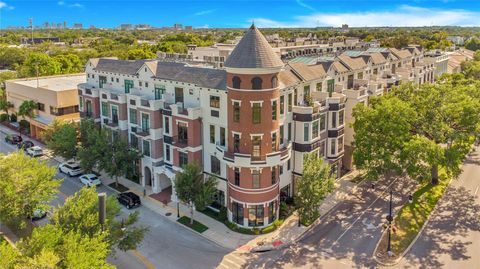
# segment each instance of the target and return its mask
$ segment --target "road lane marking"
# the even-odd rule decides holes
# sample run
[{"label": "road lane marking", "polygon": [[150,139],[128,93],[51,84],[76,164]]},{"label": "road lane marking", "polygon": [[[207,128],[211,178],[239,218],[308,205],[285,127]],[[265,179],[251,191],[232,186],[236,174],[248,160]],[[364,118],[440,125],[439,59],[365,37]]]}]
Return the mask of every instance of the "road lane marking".
[{"label": "road lane marking", "polygon": [[367,211],[370,208],[376,203],[376,201],[382,197],[398,179],[398,178],[396,179],[388,185],[388,187],[382,193],[382,194],[377,197],[356,219],[353,223],[351,223],[349,227],[331,244],[331,248],[332,247],[349,231],[361,218]]},{"label": "road lane marking", "polygon": [[477,186],[475,191],[474,194],[476,196],[479,189],[479,186]]},{"label": "road lane marking", "polygon": [[157,269],[153,263],[152,263],[145,257],[139,252],[137,250],[133,250],[132,252],[135,257],[139,259],[139,261],[149,269]]}]

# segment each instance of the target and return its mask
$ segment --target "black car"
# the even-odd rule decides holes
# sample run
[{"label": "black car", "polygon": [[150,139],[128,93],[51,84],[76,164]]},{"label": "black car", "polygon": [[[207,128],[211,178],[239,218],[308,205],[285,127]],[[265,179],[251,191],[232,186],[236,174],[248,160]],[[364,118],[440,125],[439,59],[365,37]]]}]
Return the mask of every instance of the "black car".
[{"label": "black car", "polygon": [[132,192],[124,192],[126,193],[122,193],[117,196],[117,200],[118,200],[120,204],[124,205],[128,209],[135,207],[137,207],[141,205],[141,201],[139,196]]},{"label": "black car", "polygon": [[21,143],[23,139],[18,135],[7,135],[5,138],[5,142],[12,144],[16,144]]},{"label": "black car", "polygon": [[34,145],[34,143],[30,141],[24,141],[17,144],[17,146],[18,149],[23,149],[25,151],[29,148],[33,147]]}]

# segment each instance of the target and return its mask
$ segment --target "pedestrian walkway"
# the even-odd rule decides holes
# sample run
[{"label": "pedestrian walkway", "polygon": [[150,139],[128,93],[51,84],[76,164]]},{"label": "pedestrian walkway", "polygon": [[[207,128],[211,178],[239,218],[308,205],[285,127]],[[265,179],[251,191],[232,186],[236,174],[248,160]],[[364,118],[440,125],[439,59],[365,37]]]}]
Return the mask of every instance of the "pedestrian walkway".
[{"label": "pedestrian walkway", "polygon": [[[251,235],[238,233],[231,230],[222,223],[208,216],[196,211],[194,215],[195,220],[205,225],[210,228],[201,234],[204,237],[227,249],[234,250],[238,253],[247,252],[264,251],[282,247],[293,243],[301,237],[308,229],[308,227],[298,226],[298,216],[294,214],[285,220],[282,226],[278,229],[270,233],[261,235]],[[174,201],[166,205],[160,201],[151,197],[151,190],[147,189],[145,191],[146,196],[144,196],[144,190],[142,186],[124,178],[119,178],[120,183],[138,195],[143,197],[142,201],[144,206],[161,215],[165,216],[171,220],[176,222],[178,212],[180,216],[190,216],[190,208],[182,204],[178,204]],[[319,209],[321,216],[325,214],[352,192],[354,192],[357,184],[352,182],[353,178],[359,174],[353,171],[335,182],[336,188],[325,200]],[[103,184],[107,185],[114,182],[111,178],[110,180],[107,175],[101,174]]]}]

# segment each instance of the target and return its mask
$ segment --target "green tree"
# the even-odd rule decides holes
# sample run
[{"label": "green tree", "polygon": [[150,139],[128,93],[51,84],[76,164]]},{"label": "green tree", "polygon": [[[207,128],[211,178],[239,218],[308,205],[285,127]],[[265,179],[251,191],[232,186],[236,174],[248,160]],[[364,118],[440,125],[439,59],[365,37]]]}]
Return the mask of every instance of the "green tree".
[{"label": "green tree", "polygon": [[323,162],[323,160],[313,153],[304,154],[303,173],[302,178],[296,181],[295,205],[299,214],[300,222],[307,226],[314,222],[320,215],[318,210],[322,202],[329,193],[333,190],[334,184],[334,178],[329,165]]},{"label": "green tree", "polygon": [[75,73],[79,72],[83,69],[83,65],[79,57],[75,54],[61,54],[63,55],[58,55],[52,58],[60,64],[60,72],[64,74]]},{"label": "green tree", "polygon": [[156,57],[156,55],[152,52],[151,51],[139,48],[135,49],[132,49],[127,51],[128,58],[126,59],[131,60],[148,59],[152,59]]},{"label": "green tree", "polygon": [[99,161],[99,168],[106,172],[109,176],[114,178],[116,187],[118,187],[118,177],[126,175],[128,171],[135,169],[135,163],[141,158],[141,154],[137,150],[130,147],[129,146],[128,142],[123,139],[119,138],[109,143],[104,152],[102,157]]},{"label": "green tree", "polygon": [[120,207],[115,197],[111,196],[107,197],[106,212],[106,221],[103,228],[98,221],[98,195],[94,188],[83,188],[73,196],[67,198],[64,205],[54,212],[51,221],[53,225],[57,226],[65,233],[75,232],[84,237],[94,238],[99,234],[104,234],[108,249],[111,253],[116,248],[124,251],[136,249],[143,239],[146,232],[147,228],[137,225],[139,214],[138,210],[129,214],[127,218],[119,220],[115,217],[120,213]]},{"label": "green tree", "polygon": [[40,76],[45,76],[59,74],[61,73],[61,64],[53,58],[48,55],[44,53],[32,52],[27,57],[22,65],[19,70],[20,75],[25,77]]},{"label": "green tree", "polygon": [[465,48],[469,49],[470,50],[476,51],[480,49],[480,39],[476,38],[477,37],[472,37],[472,38],[468,40],[465,44]]},{"label": "green tree", "polygon": [[108,243],[105,233],[98,233],[91,237],[85,236],[79,232],[73,231],[65,232],[61,227],[50,224],[34,229],[31,237],[23,239],[17,244],[19,254],[16,258],[16,263],[14,268],[35,268],[42,269],[53,268],[57,269],[78,268],[92,268],[111,269],[115,267],[107,263],[106,259],[109,253]]},{"label": "green tree", "polygon": [[96,127],[94,121],[90,119],[88,120],[82,120],[80,124],[80,142],[81,144],[77,152],[77,158],[80,162],[80,165],[84,171],[88,172],[92,172],[93,170],[99,163],[103,158],[104,154],[107,149],[109,142],[109,136],[105,129],[101,129]]},{"label": "green tree", "polygon": [[9,223],[21,229],[25,227],[35,210],[40,209],[46,210],[50,207],[48,204],[56,195],[61,181],[53,179],[56,173],[54,168],[50,167],[44,162],[34,158],[31,158],[18,151],[6,156],[0,156],[0,175],[2,175],[0,182],[0,221]]},{"label": "green tree", "polygon": [[8,113],[9,109],[13,107],[13,104],[5,99],[1,98],[0,99],[0,110],[6,113],[3,113],[7,115],[7,120],[8,118]]},{"label": "green tree", "polygon": [[[35,113],[38,108],[38,104],[35,101],[31,100],[26,100],[24,101],[23,101],[19,108],[18,115],[18,116],[22,117],[22,118],[24,122],[26,117],[27,118],[30,120],[31,120],[35,117],[36,113]],[[19,134],[21,135],[22,124],[20,124],[19,127]]]},{"label": "green tree", "polygon": [[190,221],[190,225],[193,225],[193,220],[195,208],[200,209],[204,209],[209,204],[213,202],[213,198],[216,192],[216,178],[212,177],[204,178],[201,167],[198,164],[190,163],[182,167],[184,171],[178,172],[176,176],[175,187],[176,193],[179,199],[190,207],[191,211]]},{"label": "green tree", "polygon": [[401,174],[404,169],[402,152],[404,145],[411,139],[412,135],[410,132],[413,120],[416,118],[416,112],[409,104],[396,97],[385,96],[378,98],[372,98],[369,107],[359,103],[354,109],[352,114],[355,119],[353,126],[355,132],[354,139],[355,139],[353,156],[354,162],[357,168],[365,170],[368,178],[375,179],[381,176],[388,176]]},{"label": "green tree", "polygon": [[426,84],[420,86],[408,85],[404,85],[393,90],[392,94],[409,103],[411,107],[415,107],[416,115],[415,120],[410,128],[410,133],[417,135],[407,143],[415,145],[404,145],[416,155],[418,166],[421,166],[426,163],[431,165],[431,184],[438,184],[438,166],[443,165],[452,175],[456,175],[459,171],[458,166],[470,148],[471,140],[477,136],[478,131],[480,111],[480,100],[471,96],[467,90],[470,86],[457,85],[461,81],[456,81],[452,78],[448,77],[439,83],[430,85]]},{"label": "green tree", "polygon": [[76,157],[77,153],[77,129],[74,123],[63,123],[57,120],[56,120],[50,124],[47,129],[43,134],[43,138],[48,148],[51,149],[54,154],[62,157],[67,160],[71,159]]}]

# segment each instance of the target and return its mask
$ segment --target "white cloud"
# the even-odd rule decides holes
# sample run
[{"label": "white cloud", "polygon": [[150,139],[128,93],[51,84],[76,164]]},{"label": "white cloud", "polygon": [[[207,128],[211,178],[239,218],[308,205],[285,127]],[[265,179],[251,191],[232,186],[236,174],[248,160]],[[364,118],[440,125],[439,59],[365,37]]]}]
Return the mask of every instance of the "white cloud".
[{"label": "white cloud", "polygon": [[61,6],[65,5],[65,2],[63,1],[58,1],[57,4]]},{"label": "white cloud", "polygon": [[296,3],[301,6],[313,11],[316,11],[316,9],[309,5],[308,5],[301,0],[296,0]]},{"label": "white cloud", "polygon": [[200,16],[204,15],[209,14],[215,11],[216,10],[212,9],[210,10],[205,10],[194,13],[195,16]]},{"label": "white cloud", "polygon": [[7,4],[6,2],[0,1],[0,9],[12,10],[15,8],[12,6]]},{"label": "white cloud", "polygon": [[476,12],[457,9],[445,10],[419,7],[413,6],[403,5],[391,11],[377,11],[357,12],[335,13],[317,13],[301,16],[294,16],[290,21],[279,21],[263,18],[255,18],[254,20],[259,27],[305,27],[328,26],[338,27],[345,23],[351,26],[358,27],[369,26],[367,27],[386,26],[448,26],[452,25],[461,26],[472,26],[479,25],[480,12]]},{"label": "white cloud", "polygon": [[79,3],[76,3],[69,5],[69,7],[77,8],[81,8],[85,7],[81,4]]}]

